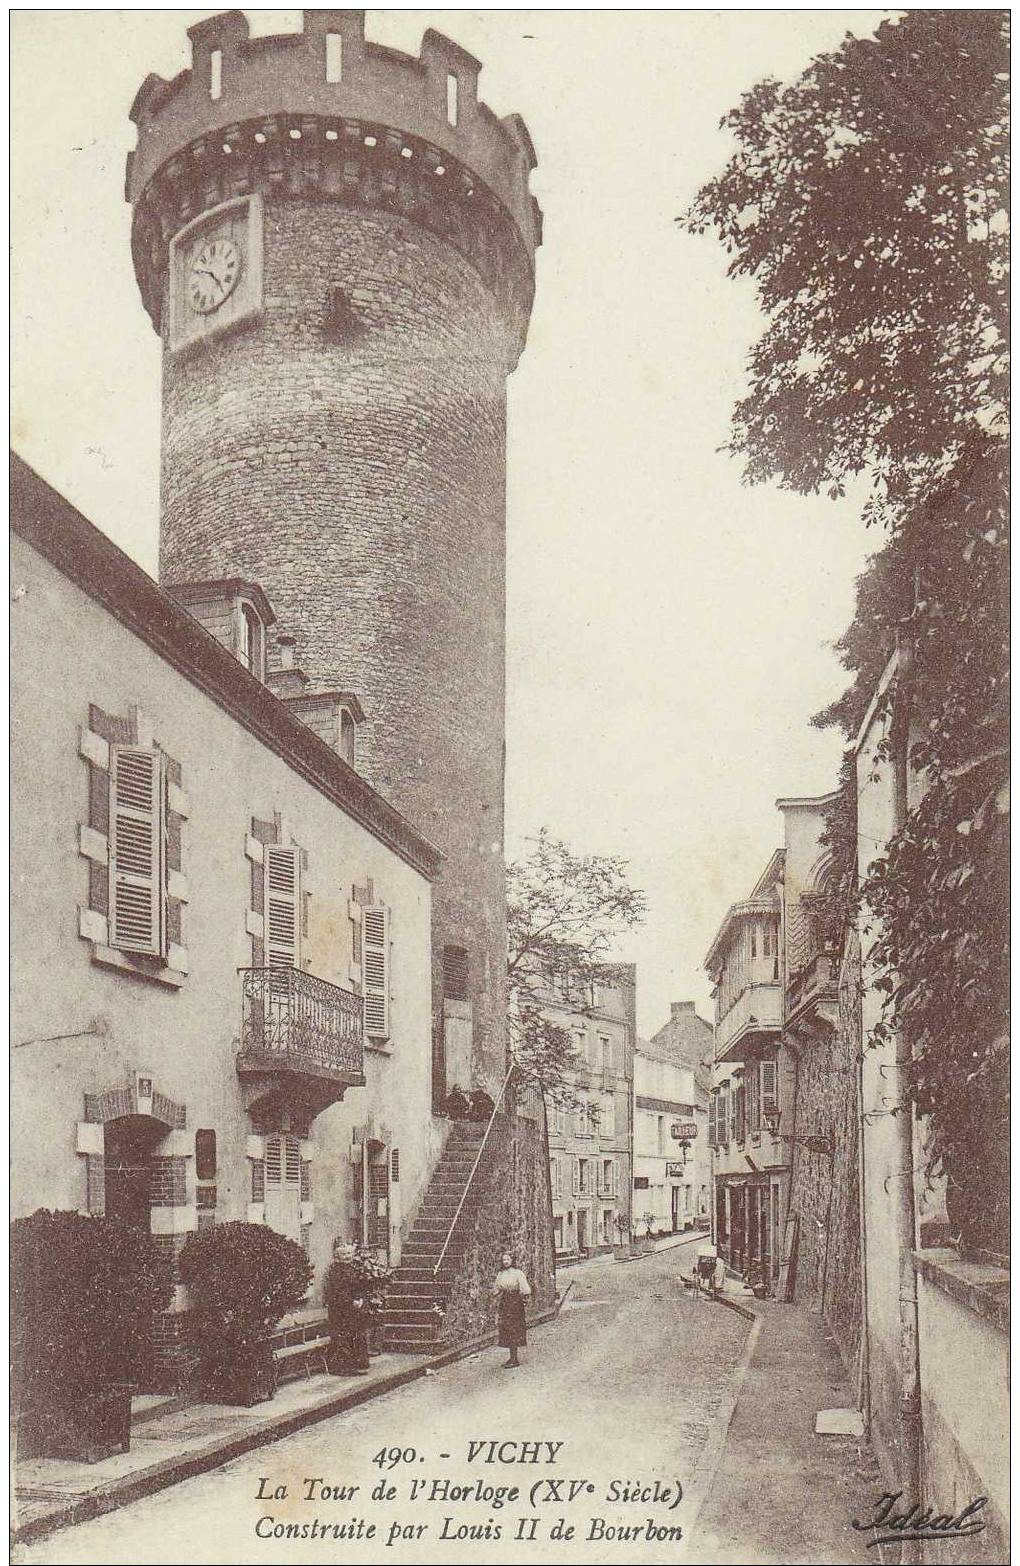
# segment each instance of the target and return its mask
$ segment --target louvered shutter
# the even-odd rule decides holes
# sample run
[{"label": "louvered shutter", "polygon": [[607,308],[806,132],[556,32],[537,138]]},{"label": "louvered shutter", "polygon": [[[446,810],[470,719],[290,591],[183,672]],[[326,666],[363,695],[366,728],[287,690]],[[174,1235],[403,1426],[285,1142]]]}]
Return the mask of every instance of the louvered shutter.
[{"label": "louvered shutter", "polygon": [[300,852],[297,848],[266,845],[264,851],[265,877],[265,945],[267,965],[271,967],[300,967]]},{"label": "louvered shutter", "polygon": [[164,903],[165,821],[162,757],[158,751],[131,746],[113,746],[111,754],[110,865],[110,941],[119,950],[164,956],[166,923]]},{"label": "louvered shutter", "polygon": [[777,1098],[777,1066],[775,1061],[762,1061],[761,1066],[761,1110],[763,1118],[778,1107]]},{"label": "louvered shutter", "polygon": [[266,1225],[297,1242],[300,1237],[301,1164],[299,1140],[293,1136],[280,1134],[266,1137],[264,1156],[265,1175],[264,1208]]},{"label": "louvered shutter", "polygon": [[362,970],[364,1001],[364,1024],[366,1036],[386,1040],[389,1035],[389,911],[384,905],[377,904],[364,907],[362,911]]}]

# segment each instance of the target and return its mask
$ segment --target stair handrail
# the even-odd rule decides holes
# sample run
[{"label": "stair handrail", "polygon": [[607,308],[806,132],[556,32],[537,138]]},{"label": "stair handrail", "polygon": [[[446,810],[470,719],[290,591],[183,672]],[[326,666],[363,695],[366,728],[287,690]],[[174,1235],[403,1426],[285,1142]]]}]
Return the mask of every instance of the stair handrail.
[{"label": "stair handrail", "polygon": [[432,1269],[432,1276],[436,1277],[451,1242],[455,1228],[460,1217],[467,1197],[473,1183],[495,1121],[505,1097],[508,1086],[516,1070],[516,1063],[512,1062],[507,1072],[495,1102],[473,1164],[438,1258]]}]

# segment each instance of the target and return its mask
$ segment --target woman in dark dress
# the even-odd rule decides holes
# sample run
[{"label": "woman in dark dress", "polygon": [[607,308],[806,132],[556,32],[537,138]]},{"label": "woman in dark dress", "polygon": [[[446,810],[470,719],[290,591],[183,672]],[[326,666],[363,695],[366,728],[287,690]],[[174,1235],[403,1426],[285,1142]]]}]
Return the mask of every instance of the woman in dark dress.
[{"label": "woman in dark dress", "polygon": [[339,1241],[334,1247],[334,1261],[327,1272],[324,1292],[332,1340],[327,1355],[327,1368],[334,1374],[365,1374],[369,1369],[369,1330],[372,1320],[367,1284],[354,1247]]},{"label": "woman in dark dress", "polygon": [[492,1291],[496,1301],[498,1325],[498,1343],[509,1350],[509,1357],[502,1368],[513,1368],[519,1365],[518,1349],[526,1344],[525,1302],[532,1292],[524,1273],[514,1265],[513,1257],[510,1252],[504,1252],[501,1259],[501,1269],[494,1280]]}]

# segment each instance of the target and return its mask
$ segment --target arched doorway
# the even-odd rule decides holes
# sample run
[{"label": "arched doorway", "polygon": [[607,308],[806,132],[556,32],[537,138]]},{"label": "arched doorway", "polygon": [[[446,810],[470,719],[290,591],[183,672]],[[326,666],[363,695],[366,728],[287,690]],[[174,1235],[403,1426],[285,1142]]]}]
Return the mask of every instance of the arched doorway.
[{"label": "arched doorway", "polygon": [[105,1126],[104,1146],[105,1212],[107,1218],[116,1219],[135,1229],[146,1232],[150,1231],[150,1210],[153,1204],[153,1155],[157,1146],[167,1136],[168,1126],[150,1116],[133,1114],[108,1121]]},{"label": "arched doorway", "polygon": [[[106,1121],[104,1129],[105,1156],[104,1160],[105,1216],[139,1233],[149,1234],[151,1230],[151,1210],[162,1198],[153,1178],[159,1165],[154,1157],[155,1151],[168,1135],[169,1126],[147,1114],[129,1114]],[[128,1369],[128,1375],[138,1389],[145,1390],[156,1384],[157,1374],[154,1335],[149,1332],[133,1345],[133,1362]]]}]

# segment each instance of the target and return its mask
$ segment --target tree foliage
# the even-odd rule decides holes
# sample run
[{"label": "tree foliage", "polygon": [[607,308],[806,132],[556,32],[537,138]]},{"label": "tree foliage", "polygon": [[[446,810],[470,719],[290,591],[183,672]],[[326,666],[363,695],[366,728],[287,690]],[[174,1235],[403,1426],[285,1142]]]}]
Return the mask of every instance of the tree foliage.
[{"label": "tree foliage", "polygon": [[585,1065],[574,1046],[572,1031],[555,1018],[564,1005],[577,1015],[588,1015],[594,1010],[597,983],[612,977],[611,957],[620,935],[644,922],[646,907],[644,893],[629,886],[626,861],[614,856],[578,855],[544,828],[530,842],[527,858],[507,866],[509,1023],[512,1055],[527,1079],[539,1086],[549,1100],[570,1108],[580,1102],[571,1087],[573,1075]]},{"label": "tree foliage", "polygon": [[773,479],[796,491],[841,493],[850,477],[866,472],[873,476],[877,508],[907,505],[948,474],[974,433],[1004,428],[1007,392],[1008,132],[1005,99],[1008,71],[1007,12],[919,10],[880,25],[874,38],[847,37],[839,51],[821,56],[790,86],[760,82],[723,121],[739,145],[723,173],[703,187],[683,221],[696,233],[713,227],[731,255],[730,275],[753,278],[769,325],[750,356],[750,390],[735,410],[730,448],[743,455],[750,481]]},{"label": "tree foliage", "polygon": [[886,540],[858,581],[855,619],[835,644],[853,683],[815,722],[838,725],[852,742],[895,645],[903,651],[899,677],[883,698],[896,735],[908,731],[916,804],[858,888],[857,767],[849,752],[825,834],[837,864],[834,894],[846,913],[857,897],[875,919],[877,982],[886,1004],[871,1044],[898,1035],[908,1042],[911,1098],[926,1119],[928,1172],[947,1177],[951,1216],[970,1243],[1006,1249],[1008,1075],[1005,1050],[1007,921],[1005,874],[1006,750],[1008,741],[1007,164],[1007,12],[915,11],[814,61],[792,86],[763,82],[725,120],[739,146],[723,173],[702,190],[684,221],[697,232],[713,227],[732,255],[730,273],[754,278],[769,325],[750,357],[748,394],[735,409],[730,448],[745,458],[747,479],[839,495],[853,476],[868,473],[874,485],[865,520],[885,523]]}]

